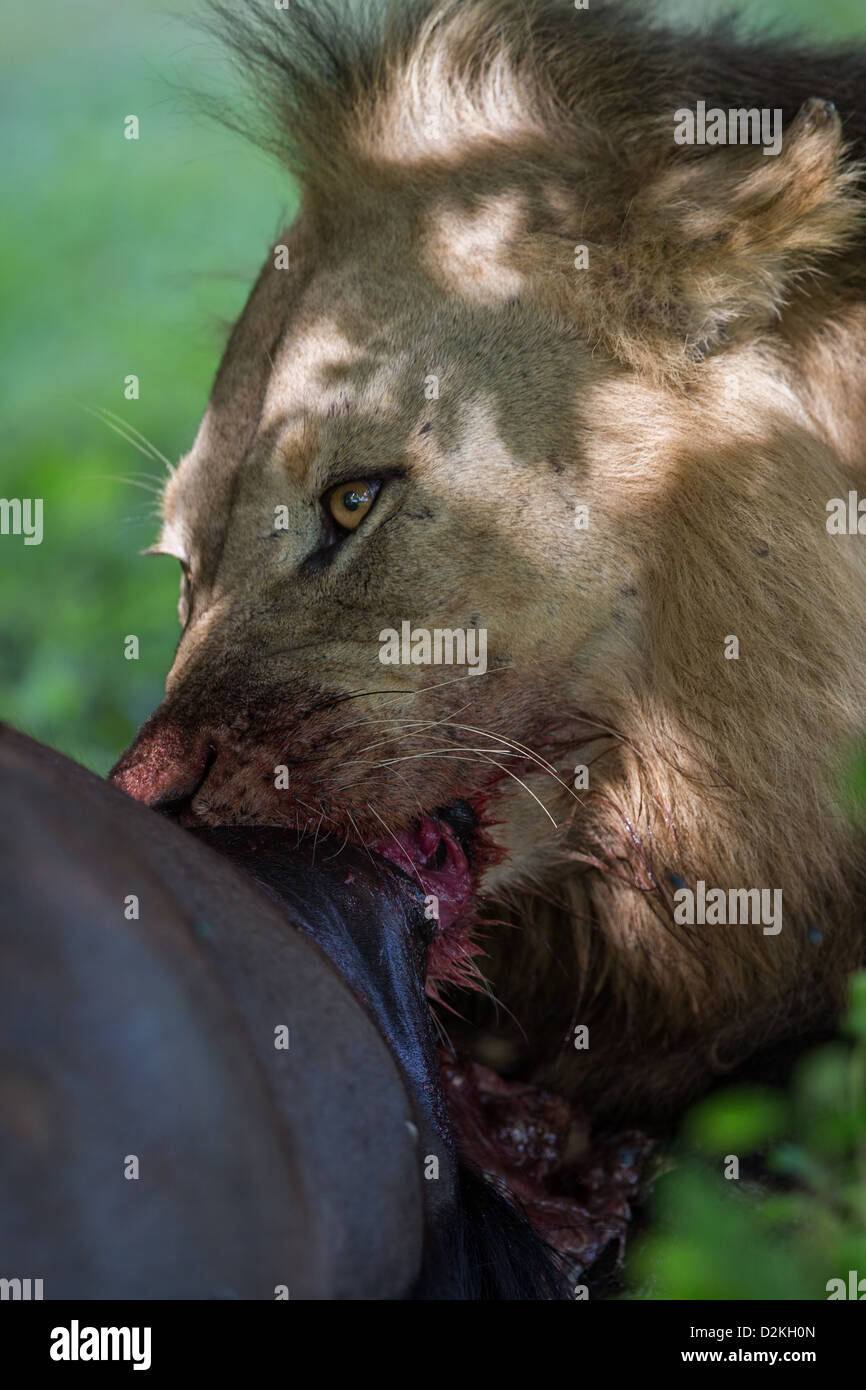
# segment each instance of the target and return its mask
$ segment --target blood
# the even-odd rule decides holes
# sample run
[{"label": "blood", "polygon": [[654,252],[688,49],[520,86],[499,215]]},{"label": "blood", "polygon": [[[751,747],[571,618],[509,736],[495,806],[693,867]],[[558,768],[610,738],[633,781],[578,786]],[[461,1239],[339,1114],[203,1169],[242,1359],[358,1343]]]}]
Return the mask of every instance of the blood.
[{"label": "blood", "polygon": [[[623,1259],[627,1231],[653,1142],[641,1132],[628,1131],[599,1138],[591,1137],[588,1117],[564,1098],[525,1082],[507,1081],[487,1067],[443,1049],[439,1067],[461,1156],[524,1210],[531,1223],[556,1252],[569,1276],[579,1277],[612,1245],[615,1266]],[[441,1004],[440,986],[481,987],[476,957],[484,953],[477,940],[474,887],[482,864],[497,853],[481,831],[473,837],[471,861],[450,825],[437,816],[424,815],[408,830],[374,842],[371,848],[406,872],[437,905],[437,922],[428,957],[427,996]]]},{"label": "blood", "polygon": [[369,847],[419,881],[426,897],[436,899],[436,916],[440,931],[447,931],[466,913],[472,902],[473,884],[467,855],[450,826],[439,818],[427,815],[419,819],[410,829],[373,842]]},{"label": "blood", "polygon": [[599,1140],[591,1138],[588,1117],[562,1097],[526,1083],[506,1081],[485,1066],[441,1051],[440,1068],[460,1154],[521,1207],[536,1230],[553,1247],[570,1277],[579,1278],[609,1246],[614,1245],[614,1263],[618,1265],[624,1256],[626,1237],[653,1141],[643,1133],[628,1130]]},{"label": "blood", "polygon": [[425,815],[407,830],[373,842],[369,847],[401,869],[420,886],[427,904],[426,910],[435,917],[436,925],[429,951],[426,986],[428,997],[442,1003],[440,987],[450,985],[473,989],[481,988],[481,979],[475,959],[484,952],[474,935],[474,882],[479,873],[481,854],[473,852],[472,868],[463,846],[450,825],[436,816]]}]

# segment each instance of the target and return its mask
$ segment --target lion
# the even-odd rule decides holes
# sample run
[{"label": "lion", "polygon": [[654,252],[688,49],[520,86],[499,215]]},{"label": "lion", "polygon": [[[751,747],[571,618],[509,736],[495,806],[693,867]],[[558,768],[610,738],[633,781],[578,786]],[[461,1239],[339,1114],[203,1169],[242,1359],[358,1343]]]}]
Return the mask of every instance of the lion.
[{"label": "lion", "polygon": [[[272,248],[227,346],[198,435],[166,486],[158,552],[181,562],[180,640],[162,703],[112,773],[129,793],[192,824],[282,824],[319,843],[366,845],[405,869],[436,921],[428,989],[465,1053],[506,1080],[583,1105],[599,1124],[659,1123],[758,1053],[829,1029],[864,953],[864,829],[839,792],[866,710],[866,542],[857,523],[866,423],[862,54],[670,31],[626,5],[548,0],[423,0],[373,15],[300,7],[216,19],[266,116],[261,134],[303,190],[297,216]],[[777,144],[756,141],[750,111],[779,123]]]}]

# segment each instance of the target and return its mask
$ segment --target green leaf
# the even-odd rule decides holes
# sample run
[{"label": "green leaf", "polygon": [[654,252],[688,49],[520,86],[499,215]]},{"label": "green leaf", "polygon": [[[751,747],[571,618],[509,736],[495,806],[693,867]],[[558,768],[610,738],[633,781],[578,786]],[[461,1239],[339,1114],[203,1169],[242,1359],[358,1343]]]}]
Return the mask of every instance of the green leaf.
[{"label": "green leaf", "polygon": [[789,1107],[783,1095],[765,1088],[741,1087],[710,1097],[691,1112],[683,1131],[685,1142],[702,1152],[719,1155],[734,1154],[742,1156],[762,1148],[783,1133],[789,1121]]}]

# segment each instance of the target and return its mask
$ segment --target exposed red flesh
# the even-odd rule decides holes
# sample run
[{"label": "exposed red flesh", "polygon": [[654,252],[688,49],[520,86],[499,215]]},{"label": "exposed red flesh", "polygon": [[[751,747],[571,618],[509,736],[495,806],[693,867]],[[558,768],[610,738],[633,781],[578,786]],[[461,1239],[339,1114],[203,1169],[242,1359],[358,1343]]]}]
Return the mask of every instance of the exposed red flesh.
[{"label": "exposed red flesh", "polygon": [[440,1053],[440,1069],[461,1154],[522,1205],[531,1223],[559,1255],[568,1274],[575,1278],[589,1268],[611,1241],[617,1244],[617,1259],[622,1259],[633,1202],[638,1194],[643,1168],[653,1143],[643,1134],[630,1131],[590,1144],[588,1120],[563,1098],[526,1083],[507,1082],[486,1066]]},{"label": "exposed red flesh", "polygon": [[[469,908],[472,897],[472,879],[466,853],[450,826],[438,817],[423,816],[410,829],[372,843],[372,849],[418,880],[426,895],[434,895],[438,902],[438,923],[441,931],[447,931]],[[442,858],[441,868],[433,866]]]},{"label": "exposed red flesh", "polygon": [[466,853],[450,825],[440,818],[428,815],[421,818],[409,829],[373,842],[369,847],[396,865],[417,882],[426,896],[436,899],[437,924],[428,959],[427,993],[432,999],[440,1000],[439,987],[448,983],[472,989],[477,974],[472,961],[484,951],[472,936],[473,875]]}]

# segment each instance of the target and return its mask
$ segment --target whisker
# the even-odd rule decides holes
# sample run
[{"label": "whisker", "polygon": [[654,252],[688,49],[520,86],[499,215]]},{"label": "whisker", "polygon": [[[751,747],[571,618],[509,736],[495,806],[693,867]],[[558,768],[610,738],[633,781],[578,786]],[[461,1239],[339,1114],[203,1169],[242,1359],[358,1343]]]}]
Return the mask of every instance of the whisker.
[{"label": "whisker", "polygon": [[443,1020],[441,1020],[435,1008],[430,1008],[429,1013],[436,1031],[437,1037],[441,1045],[449,1050],[452,1054],[456,1055],[450,1037],[445,1028]]},{"label": "whisker", "polygon": [[[416,725],[426,728],[434,728],[449,723],[447,714],[440,719],[432,720],[420,720],[402,719],[397,717],[389,716],[382,718],[370,717],[354,721],[335,730],[332,736],[334,737],[345,729],[355,727],[359,724],[367,723],[374,724],[387,724],[396,726],[411,725]],[[451,713],[457,714],[470,706],[472,702],[468,701]],[[361,751],[365,751],[378,745],[374,744]],[[385,739],[381,742],[387,742],[392,740]]]},{"label": "whisker", "polygon": [[[327,709],[355,698],[390,697],[414,698],[428,691],[437,689],[443,686],[470,679],[479,679],[469,672],[466,676],[452,678],[415,689],[407,689],[403,688],[395,690],[383,689],[350,692],[330,698],[318,706],[316,710]],[[510,669],[508,665],[487,670],[484,675],[491,675]]]},{"label": "whisker", "polygon": [[319,821],[316,828],[312,852],[311,864],[314,865],[315,861],[315,855],[318,839],[320,828],[325,815],[326,814],[322,811]]},{"label": "whisker", "polygon": [[338,850],[330,855],[326,856],[322,862],[327,863],[336,858],[344,851],[349,840],[349,831],[347,830],[343,841]]},{"label": "whisker", "polygon": [[[421,753],[402,755],[398,758],[385,760],[374,766],[384,769],[393,763],[434,756],[452,757],[458,760],[471,761],[472,759],[463,755],[470,753],[480,755],[482,760],[498,767],[520,785],[540,807],[556,829],[560,828],[554,818],[537,795],[513,772],[488,754],[488,750],[475,749],[464,750],[460,753],[454,753],[447,750],[436,749]],[[341,791],[346,790],[348,786],[356,785],[358,782],[340,785],[336,790]],[[366,779],[356,779],[361,781]]]},{"label": "whisker", "polygon": [[138,515],[120,518],[114,517],[108,517],[85,528],[79,535],[84,539],[97,534],[101,535],[106,527],[133,526],[141,526],[146,522],[155,519],[152,513],[143,512]]},{"label": "whisker", "polygon": [[[394,763],[420,758],[439,756],[449,756],[466,760],[472,760],[471,755],[489,753],[489,748],[479,749],[464,746],[457,748],[437,748],[376,760],[358,758],[345,760],[344,766],[358,766],[367,767],[372,771],[392,769]],[[336,784],[332,781],[328,784],[336,794],[367,779],[358,778],[351,782]]]},{"label": "whisker", "polygon": [[146,483],[132,476],[110,475],[87,475],[90,480],[97,481],[109,481],[134,486],[146,491],[152,495],[161,496],[162,488],[158,485],[154,483]]},{"label": "whisker", "polygon": [[375,868],[375,862],[365,840],[361,836],[356,823],[350,812],[346,809],[346,814],[354,830],[359,842],[363,847],[370,861],[371,865]]},{"label": "whisker", "polygon": [[[571,797],[582,805],[585,801],[577,795],[576,791],[563,780],[553,766],[528,746],[506,737],[478,727],[465,725],[445,718],[435,721],[409,720],[398,720],[394,719],[378,722],[389,722],[396,725],[422,728],[448,727],[477,734],[505,745],[515,751],[517,755],[524,756],[532,761],[543,771],[547,772]],[[364,753],[382,744],[395,741],[387,738],[358,750]]]},{"label": "whisker", "polygon": [[561,781],[561,785],[567,790],[574,792],[565,782],[560,779],[555,767],[530,747],[508,737],[491,731],[471,726],[455,725],[453,727],[464,728],[470,732],[479,733],[487,737],[495,738],[511,746],[524,752],[555,778]]},{"label": "whisker", "polygon": [[98,418],[103,418],[103,423],[109,424],[104,417],[108,416],[127,431],[136,436],[149,449],[154,460],[164,464],[170,476],[173,476],[176,470],[172,463],[142,432],[111,410],[101,406],[93,409],[91,413],[96,414]]},{"label": "whisker", "polygon": [[367,806],[380,821],[397,846],[401,856],[407,860],[416,876],[423,893],[425,888],[419,872],[417,868],[405,849],[400,843],[396,835],[372,805],[368,801]]},{"label": "whisker", "polygon": [[[451,745],[447,747],[442,747],[428,750],[430,755],[453,752],[478,753],[489,753],[493,751],[488,746],[477,748],[465,745]],[[345,759],[345,766],[359,765],[377,768],[388,766],[390,762],[403,760],[403,754],[398,757],[373,760],[361,758]],[[504,750],[516,757],[522,756],[511,750]],[[425,752],[418,756],[427,756]]]},{"label": "whisker", "polygon": [[417,804],[420,817],[424,815],[424,809],[419,797],[412,787],[407,777],[396,769],[391,769],[398,778],[406,785]]},{"label": "whisker", "polygon": [[490,981],[479,970],[479,977],[483,982],[484,990],[494,1007],[497,1024],[499,1020],[500,1011],[511,1019],[519,1031],[525,1044],[529,1045],[529,1035],[515,1013],[497,996]]},{"label": "whisker", "polygon": [[[460,724],[444,716],[442,719],[429,721],[423,720],[398,719],[370,720],[369,722],[390,723],[403,726],[416,726],[422,728],[448,727],[479,734],[507,745],[535,761],[537,765],[560,781],[559,775],[553,765],[529,747],[504,735],[474,726]],[[563,781],[562,786],[567,790],[571,790]],[[374,744],[367,748],[378,746]],[[460,713],[459,709],[453,713]]]},{"label": "whisker", "polygon": [[88,407],[82,407],[86,410],[104,425],[122,438],[128,444],[134,448],[145,457],[153,461],[159,461],[155,455],[130,435],[97,412]]},{"label": "whisker", "polygon": [[[323,818],[324,819],[332,820],[332,817],[327,816],[320,804],[318,809],[320,814],[314,837],[312,852],[312,862],[314,865],[315,859],[315,855],[318,838]],[[299,798],[295,798],[300,806],[302,806],[314,815],[316,814],[315,808],[311,807]]]}]

